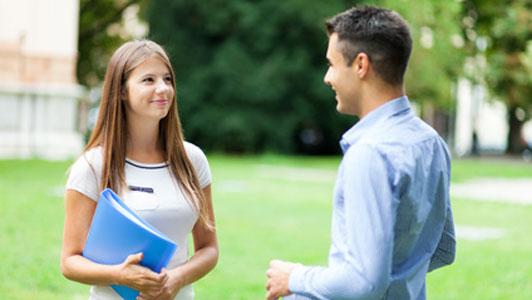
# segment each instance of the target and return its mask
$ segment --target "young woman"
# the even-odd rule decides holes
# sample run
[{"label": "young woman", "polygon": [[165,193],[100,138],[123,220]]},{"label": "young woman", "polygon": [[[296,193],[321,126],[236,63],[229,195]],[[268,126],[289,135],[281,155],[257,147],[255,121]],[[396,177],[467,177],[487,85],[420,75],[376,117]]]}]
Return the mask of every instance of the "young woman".
[{"label": "young woman", "polygon": [[[65,219],[61,260],[61,269],[64,276],[72,280],[92,285],[90,300],[122,299],[109,285],[115,284],[128,286],[140,291],[139,299],[194,299],[192,284],[213,269],[218,260],[218,248],[211,197],[211,175],[206,157],[199,148],[183,140],[176,102],[174,74],[165,51],[157,44],[150,40],[126,42],[112,56],[107,68],[97,124],[83,154],[73,165],[67,182],[65,198]],[[93,262],[83,257],[82,253],[100,193],[104,188],[111,188],[138,214],[177,244],[178,248],[166,270],[156,273],[138,264],[142,259],[142,253],[132,254],[119,265],[104,265]],[[194,255],[188,260],[188,233],[193,235]]]}]

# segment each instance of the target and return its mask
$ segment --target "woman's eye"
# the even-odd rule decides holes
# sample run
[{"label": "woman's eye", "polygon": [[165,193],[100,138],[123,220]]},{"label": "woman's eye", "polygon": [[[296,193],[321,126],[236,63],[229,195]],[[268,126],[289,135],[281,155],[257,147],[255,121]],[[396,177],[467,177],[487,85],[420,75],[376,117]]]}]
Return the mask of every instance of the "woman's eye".
[{"label": "woman's eye", "polygon": [[153,79],[149,77],[144,79],[143,78],[143,82],[153,82]]},{"label": "woman's eye", "polygon": [[165,80],[168,81],[172,81],[172,78],[170,77],[165,77]]}]

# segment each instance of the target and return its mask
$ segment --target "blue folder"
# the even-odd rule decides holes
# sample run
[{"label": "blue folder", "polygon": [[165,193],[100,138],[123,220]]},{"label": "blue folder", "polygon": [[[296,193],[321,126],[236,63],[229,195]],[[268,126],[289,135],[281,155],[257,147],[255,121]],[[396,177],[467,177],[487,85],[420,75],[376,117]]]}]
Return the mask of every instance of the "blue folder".
[{"label": "blue folder", "polygon": [[[145,221],[134,212],[110,189],[105,189],[101,194],[92,222],[84,250],[82,255],[87,258],[97,263],[111,265],[122,263],[130,254],[143,253],[143,258],[140,264],[158,273],[167,266],[177,248],[176,244]],[[124,300],[135,300],[140,292],[125,286],[113,285],[111,286]]]}]

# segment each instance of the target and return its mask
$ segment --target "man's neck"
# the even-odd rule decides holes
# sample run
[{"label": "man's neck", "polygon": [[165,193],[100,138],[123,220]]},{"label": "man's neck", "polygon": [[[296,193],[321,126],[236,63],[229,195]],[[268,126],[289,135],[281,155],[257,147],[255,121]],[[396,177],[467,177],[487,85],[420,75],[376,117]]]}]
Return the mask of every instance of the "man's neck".
[{"label": "man's neck", "polygon": [[403,85],[394,85],[382,84],[380,85],[376,85],[366,93],[364,101],[362,102],[363,104],[359,118],[361,119],[371,112],[379,107],[384,104],[394,99],[405,96]]}]

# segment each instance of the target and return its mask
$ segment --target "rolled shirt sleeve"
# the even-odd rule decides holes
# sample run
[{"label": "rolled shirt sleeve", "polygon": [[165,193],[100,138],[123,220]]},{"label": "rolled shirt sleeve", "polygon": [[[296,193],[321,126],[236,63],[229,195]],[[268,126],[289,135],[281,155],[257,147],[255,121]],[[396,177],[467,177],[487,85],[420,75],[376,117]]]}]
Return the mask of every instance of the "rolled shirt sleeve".
[{"label": "rolled shirt sleeve", "polygon": [[[437,269],[451,264],[454,262],[456,251],[456,241],[453,217],[449,192],[443,194],[445,198],[446,210],[445,221],[442,234],[435,251],[431,258],[428,270],[430,272]],[[446,147],[442,147],[445,152],[446,163],[445,161],[448,172],[445,177],[445,182],[450,184],[450,173],[451,167],[450,154]],[[447,185],[447,192],[449,187]]]},{"label": "rolled shirt sleeve", "polygon": [[441,238],[439,242],[435,252],[431,258],[429,267],[428,271],[430,272],[439,268],[452,264],[455,258],[456,248],[456,244],[454,226],[452,211],[450,205],[450,201],[448,201],[447,212],[446,219]]}]

